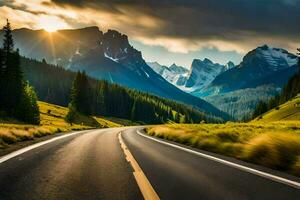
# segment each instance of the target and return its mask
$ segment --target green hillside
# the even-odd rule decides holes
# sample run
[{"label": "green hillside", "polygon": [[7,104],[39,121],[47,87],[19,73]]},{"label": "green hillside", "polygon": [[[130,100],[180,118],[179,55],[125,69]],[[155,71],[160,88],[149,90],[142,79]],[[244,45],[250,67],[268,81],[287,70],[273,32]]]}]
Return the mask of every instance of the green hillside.
[{"label": "green hillside", "polygon": [[26,124],[13,120],[5,120],[0,121],[0,149],[8,146],[9,144],[13,144],[21,141],[32,140],[36,138],[57,133],[64,132],[68,132],[76,130],[81,130],[94,128],[98,128],[119,127],[125,125],[136,125],[135,123],[131,123],[127,120],[120,119],[116,118],[110,118],[90,116],[86,116],[80,115],[76,118],[74,123],[71,125],[64,120],[65,117],[68,112],[68,108],[47,103],[43,102],[38,102],[40,111],[41,122],[39,126],[35,125],[30,125]]},{"label": "green hillside", "polygon": [[298,94],[298,95],[285,103],[263,114],[255,119],[253,120],[256,121],[266,121],[264,122],[280,121],[284,120],[287,121],[300,120],[300,94]]}]

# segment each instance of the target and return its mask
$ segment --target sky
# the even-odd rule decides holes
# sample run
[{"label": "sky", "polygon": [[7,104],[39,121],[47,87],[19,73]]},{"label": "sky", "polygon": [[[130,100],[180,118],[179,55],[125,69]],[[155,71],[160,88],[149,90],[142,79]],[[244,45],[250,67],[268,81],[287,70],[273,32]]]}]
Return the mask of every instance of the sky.
[{"label": "sky", "polygon": [[237,64],[241,61],[243,56],[249,51],[264,44],[276,47],[284,48],[294,53],[296,48],[300,46],[300,0],[171,0],[64,0],[0,0],[0,25],[4,24],[7,17],[11,22],[14,28],[24,27],[34,29],[44,29],[48,31],[54,31],[58,29],[66,29],[79,28],[96,25],[102,30],[115,29],[129,36],[131,44],[143,53],[143,57],[148,61],[156,61],[167,66],[173,63],[184,66],[189,68],[194,58],[203,59],[207,57],[215,62],[226,64],[229,60]]}]

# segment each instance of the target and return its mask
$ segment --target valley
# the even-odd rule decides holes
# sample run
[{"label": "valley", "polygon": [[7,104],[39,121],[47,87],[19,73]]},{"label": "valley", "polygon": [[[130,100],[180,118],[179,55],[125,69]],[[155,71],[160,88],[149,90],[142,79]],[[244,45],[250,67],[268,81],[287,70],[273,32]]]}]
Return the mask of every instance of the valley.
[{"label": "valley", "polygon": [[210,199],[240,200],[245,199],[296,200],[300,195],[300,44],[298,23],[300,3],[294,0],[282,1],[202,1],[81,1],[47,0],[39,1],[5,0],[0,2],[0,42],[0,137],[0,200],[105,199],[109,200]]}]

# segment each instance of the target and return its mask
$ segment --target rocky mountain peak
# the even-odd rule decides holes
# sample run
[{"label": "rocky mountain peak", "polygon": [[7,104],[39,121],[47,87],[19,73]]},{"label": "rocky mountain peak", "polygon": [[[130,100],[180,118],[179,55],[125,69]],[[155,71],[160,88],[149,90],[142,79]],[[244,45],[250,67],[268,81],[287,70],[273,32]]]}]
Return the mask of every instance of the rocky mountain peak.
[{"label": "rocky mountain peak", "polygon": [[183,74],[188,72],[189,70],[184,67],[176,65],[174,62],[169,68],[169,70],[173,72],[174,73],[179,74]]},{"label": "rocky mountain peak", "polygon": [[293,66],[297,64],[298,57],[296,55],[292,54],[287,51],[283,49],[278,48],[274,48],[267,45],[263,45],[263,46],[258,47],[250,52],[244,56],[243,61],[240,65],[239,67],[252,66],[250,67],[259,68],[262,70],[276,71]]},{"label": "rocky mountain peak", "polygon": [[231,69],[235,67],[235,64],[231,61],[230,61],[225,65],[226,69],[227,70]]}]

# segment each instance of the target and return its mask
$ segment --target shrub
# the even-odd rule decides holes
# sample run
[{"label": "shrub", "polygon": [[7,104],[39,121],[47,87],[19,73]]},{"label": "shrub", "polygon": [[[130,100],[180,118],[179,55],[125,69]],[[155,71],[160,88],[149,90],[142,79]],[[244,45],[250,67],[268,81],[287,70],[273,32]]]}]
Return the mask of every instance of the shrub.
[{"label": "shrub", "polygon": [[297,158],[300,154],[300,136],[288,133],[269,133],[253,138],[245,148],[243,158],[246,160],[272,168],[284,170],[288,170],[292,166],[294,162],[296,162]]}]

